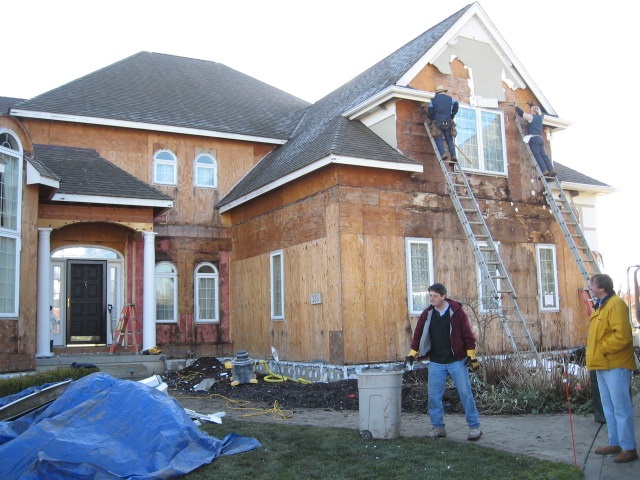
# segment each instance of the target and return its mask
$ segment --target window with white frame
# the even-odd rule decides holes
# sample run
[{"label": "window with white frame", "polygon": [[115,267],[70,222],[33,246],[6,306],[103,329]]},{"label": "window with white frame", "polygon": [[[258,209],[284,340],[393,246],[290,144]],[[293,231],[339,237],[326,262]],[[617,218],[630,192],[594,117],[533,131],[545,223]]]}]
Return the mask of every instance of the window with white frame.
[{"label": "window with white frame", "polygon": [[19,306],[19,260],[21,225],[22,173],[22,161],[23,157],[21,144],[11,132],[0,129],[0,285],[0,317],[17,318]]},{"label": "window with white frame", "polygon": [[270,283],[271,289],[270,293],[271,299],[271,316],[272,320],[284,320],[284,276],[283,255],[283,251],[280,250],[270,253]]},{"label": "window with white frame", "polygon": [[433,270],[433,248],[431,239],[415,238],[405,238],[405,255],[406,259],[408,306],[410,314],[415,315],[421,314],[423,310],[430,305],[428,287],[433,284],[434,273]]},{"label": "window with white frame", "polygon": [[153,171],[153,180],[155,184],[177,185],[177,158],[171,151],[167,150],[160,150],[154,154]]},{"label": "window with white frame", "polygon": [[196,322],[205,323],[219,323],[219,282],[218,271],[214,265],[210,263],[200,263],[195,270],[194,294],[195,300],[195,318]]},{"label": "window with white frame", "polygon": [[559,311],[559,305],[556,247],[552,244],[536,244],[537,271],[538,287],[539,306],[542,311]]},{"label": "window with white frame", "polygon": [[501,280],[497,278],[500,274],[498,267],[498,257],[497,252],[499,248],[499,244],[495,243],[496,251],[490,250],[486,250],[487,242],[479,242],[478,244],[482,251],[488,270],[491,280],[483,278],[482,268],[477,264],[478,285],[480,286],[478,293],[479,309],[480,313],[487,313],[492,312],[501,307],[501,297],[496,298],[489,282],[493,282],[496,291],[500,291],[501,287]]},{"label": "window with white frame", "polygon": [[458,159],[463,168],[488,173],[506,173],[506,154],[503,115],[502,111],[477,108],[465,106],[460,106],[455,119],[457,129],[456,144],[465,154]]},{"label": "window with white frame", "polygon": [[155,272],[156,306],[156,322],[161,323],[177,323],[178,319],[177,296],[177,272],[175,266],[168,262],[161,262],[156,265]]},{"label": "window with white frame", "polygon": [[202,154],[195,158],[195,185],[198,187],[217,188],[217,162],[210,154]]}]

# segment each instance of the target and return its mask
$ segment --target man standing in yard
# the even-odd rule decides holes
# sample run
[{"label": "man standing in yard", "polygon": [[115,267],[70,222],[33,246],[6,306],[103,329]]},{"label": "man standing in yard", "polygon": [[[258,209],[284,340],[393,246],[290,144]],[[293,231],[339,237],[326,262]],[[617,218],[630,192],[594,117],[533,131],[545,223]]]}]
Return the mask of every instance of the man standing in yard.
[{"label": "man standing in yard", "polygon": [[627,304],[615,294],[611,277],[605,274],[595,274],[590,280],[590,289],[596,300],[590,322],[586,351],[586,363],[588,370],[596,372],[598,386],[608,431],[608,445],[596,448],[595,453],[603,455],[615,454],[614,463],[625,463],[638,459],[635,438],[631,388],[632,373],[635,368],[635,360],[631,325],[629,321]]},{"label": "man standing in yard", "polygon": [[431,305],[423,311],[419,319],[410,345],[411,349],[405,360],[405,365],[412,364],[416,358],[430,358],[428,369],[428,411],[432,426],[428,436],[432,438],[446,437],[443,400],[447,375],[451,376],[458,391],[469,428],[468,440],[473,441],[478,440],[481,436],[479,417],[469,378],[468,367],[477,371],[478,365],[475,351],[476,341],[467,316],[460,303],[447,297],[446,287],[439,282],[428,288]]}]

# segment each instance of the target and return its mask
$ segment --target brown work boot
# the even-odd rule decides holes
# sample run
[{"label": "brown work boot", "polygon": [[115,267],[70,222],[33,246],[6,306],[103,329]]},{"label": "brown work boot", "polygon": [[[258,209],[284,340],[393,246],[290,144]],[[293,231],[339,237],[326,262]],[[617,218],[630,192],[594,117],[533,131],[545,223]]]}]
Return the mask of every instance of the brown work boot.
[{"label": "brown work boot", "polygon": [[604,455],[615,454],[619,454],[623,451],[622,450],[620,446],[614,446],[609,445],[605,446],[596,448],[595,453],[597,454]]},{"label": "brown work boot", "polygon": [[427,435],[430,438],[445,438],[447,434],[446,435],[446,430],[443,428],[437,428],[433,427]]},{"label": "brown work boot", "polygon": [[622,450],[619,454],[614,457],[614,462],[619,463],[625,463],[633,461],[638,459],[638,455],[636,449],[632,449],[634,450]]},{"label": "brown work boot", "polygon": [[482,435],[482,431],[478,428],[470,428],[469,430],[467,439],[470,441],[474,441],[479,440]]}]

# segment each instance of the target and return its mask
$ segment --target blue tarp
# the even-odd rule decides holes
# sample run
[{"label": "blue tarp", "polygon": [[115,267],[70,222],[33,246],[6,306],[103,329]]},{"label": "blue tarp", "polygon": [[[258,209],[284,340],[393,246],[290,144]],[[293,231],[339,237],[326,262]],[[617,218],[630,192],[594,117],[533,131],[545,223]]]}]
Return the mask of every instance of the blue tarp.
[{"label": "blue tarp", "polygon": [[0,479],[8,479],[119,479],[124,478],[137,480],[179,477],[213,460],[219,456],[244,452],[262,446],[256,439],[231,434],[220,440],[200,431],[177,401],[166,393],[134,381],[117,379],[99,371],[75,381],[52,403],[15,420],[0,423]]}]

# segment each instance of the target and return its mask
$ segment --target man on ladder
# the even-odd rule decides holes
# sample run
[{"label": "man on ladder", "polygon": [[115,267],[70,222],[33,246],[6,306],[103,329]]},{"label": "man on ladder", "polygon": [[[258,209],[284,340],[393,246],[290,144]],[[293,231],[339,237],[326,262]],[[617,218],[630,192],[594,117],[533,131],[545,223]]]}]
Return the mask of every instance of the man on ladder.
[{"label": "man on ladder", "polygon": [[[440,155],[443,161],[457,162],[454,139],[454,135],[452,131],[454,127],[454,119],[459,107],[459,103],[450,96],[445,93],[449,91],[439,84],[436,88],[436,94],[429,104],[427,114],[432,123],[436,128],[431,130]],[[446,152],[443,140],[443,135],[448,147],[449,153]]]}]

